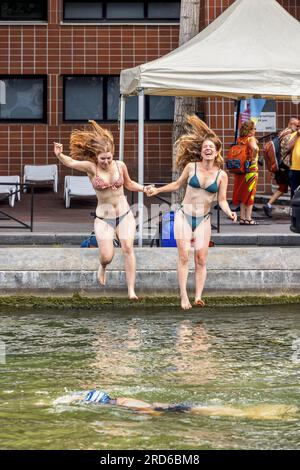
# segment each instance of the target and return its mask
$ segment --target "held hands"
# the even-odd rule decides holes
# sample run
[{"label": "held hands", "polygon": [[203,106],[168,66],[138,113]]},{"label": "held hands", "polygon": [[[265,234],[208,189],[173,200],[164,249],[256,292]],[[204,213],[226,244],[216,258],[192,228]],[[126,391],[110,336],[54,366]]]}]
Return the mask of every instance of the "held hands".
[{"label": "held hands", "polygon": [[56,156],[56,157],[60,158],[59,157],[63,151],[63,145],[59,143],[55,142],[53,142],[54,146],[54,152]]},{"label": "held hands", "polygon": [[157,187],[156,189],[154,185],[149,185],[144,188],[144,191],[148,197],[155,196],[157,193]]}]

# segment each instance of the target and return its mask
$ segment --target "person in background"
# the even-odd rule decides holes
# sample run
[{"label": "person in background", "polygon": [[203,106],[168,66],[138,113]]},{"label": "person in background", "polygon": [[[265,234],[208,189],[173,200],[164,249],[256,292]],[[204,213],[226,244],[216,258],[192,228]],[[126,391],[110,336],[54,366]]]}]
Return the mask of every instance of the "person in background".
[{"label": "person in background", "polygon": [[264,212],[268,217],[272,217],[272,206],[283,194],[288,192],[289,182],[289,166],[285,165],[284,161],[288,153],[289,153],[288,148],[291,135],[296,132],[299,126],[299,122],[297,118],[293,117],[289,120],[287,128],[280,132],[278,136],[280,141],[281,161],[280,168],[275,172],[274,176],[275,180],[278,185],[278,188],[267,203],[263,207]]},{"label": "person in background", "polygon": [[289,182],[291,190],[291,197],[292,199],[296,190],[300,184],[300,126],[298,129],[292,134],[291,134],[289,143],[288,147],[288,151],[291,152],[291,164],[289,174]]},{"label": "person in background", "polygon": [[240,204],[240,225],[258,225],[258,222],[252,219],[252,213],[258,180],[258,154],[259,150],[257,141],[255,137],[255,123],[252,121],[245,121],[240,128],[240,136],[237,143],[247,144],[248,148],[248,154],[249,166],[246,174],[234,174],[234,185],[232,201],[234,205]]}]

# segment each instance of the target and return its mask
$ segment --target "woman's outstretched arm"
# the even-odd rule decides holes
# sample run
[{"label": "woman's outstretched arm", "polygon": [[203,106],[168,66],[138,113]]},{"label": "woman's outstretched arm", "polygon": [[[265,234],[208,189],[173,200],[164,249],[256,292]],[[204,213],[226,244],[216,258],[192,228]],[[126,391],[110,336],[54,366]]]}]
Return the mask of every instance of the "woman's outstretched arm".
[{"label": "woman's outstretched arm", "polygon": [[63,154],[63,145],[59,143],[55,142],[54,143],[54,153],[61,163],[70,168],[90,174],[94,174],[94,165],[92,162],[86,161],[78,161],[68,156]]},{"label": "woman's outstretched arm", "polygon": [[124,184],[125,188],[129,190],[129,191],[140,192],[146,192],[146,187],[134,181],[130,178],[126,164],[123,162],[119,162],[119,164],[121,167],[123,172]]},{"label": "woman's outstretched arm", "polygon": [[150,187],[147,191],[147,195],[150,196],[155,196],[160,193],[167,192],[171,192],[179,190],[183,185],[185,185],[188,179],[189,173],[189,165],[191,164],[187,164],[179,178],[175,181],[163,186],[158,188],[154,187]]}]

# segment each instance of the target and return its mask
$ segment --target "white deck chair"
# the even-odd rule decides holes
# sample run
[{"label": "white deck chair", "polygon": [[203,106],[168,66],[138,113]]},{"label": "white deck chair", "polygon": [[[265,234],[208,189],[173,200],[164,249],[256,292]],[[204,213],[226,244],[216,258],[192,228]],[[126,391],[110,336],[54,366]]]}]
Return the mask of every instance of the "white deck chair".
[{"label": "white deck chair", "polygon": [[88,177],[89,176],[73,176],[67,175],[69,176],[65,176],[64,185],[64,191],[65,207],[68,208],[70,207],[70,202],[72,197],[91,197],[96,195],[95,191]]},{"label": "white deck chair", "polygon": [[[14,207],[15,199],[16,194],[11,194],[13,193],[21,187],[19,185],[15,185],[12,183],[20,183],[20,176],[16,175],[10,175],[8,176],[0,176],[0,183],[9,183],[7,184],[0,184],[0,195],[3,194],[10,194],[9,199],[9,203],[10,207]],[[17,199],[20,200],[20,192],[21,191],[17,192]]]},{"label": "white deck chair", "polygon": [[[36,183],[43,182],[53,182],[53,189],[55,193],[57,193],[58,187],[58,169],[56,164],[52,165],[24,165],[24,171],[23,182],[26,183],[32,182]],[[26,187],[23,191],[26,192]]]}]

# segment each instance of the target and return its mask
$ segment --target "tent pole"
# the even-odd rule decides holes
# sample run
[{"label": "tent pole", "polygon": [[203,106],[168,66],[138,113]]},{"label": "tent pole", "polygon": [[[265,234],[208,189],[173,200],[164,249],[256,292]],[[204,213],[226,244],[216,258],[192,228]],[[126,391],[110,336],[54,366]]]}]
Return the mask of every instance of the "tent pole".
[{"label": "tent pole", "polygon": [[[139,184],[144,185],[144,90],[139,88],[138,93],[138,180]],[[144,192],[138,192],[138,244],[141,248],[143,244],[143,224]]]},{"label": "tent pole", "polygon": [[237,112],[236,119],[235,136],[235,140],[234,142],[236,145],[238,136],[239,128],[240,111],[241,109],[241,102],[240,98],[237,102]]},{"label": "tent pole", "polygon": [[124,159],[124,149],[125,129],[125,110],[126,100],[124,95],[120,95],[120,126],[119,145],[119,160],[123,161]]}]

